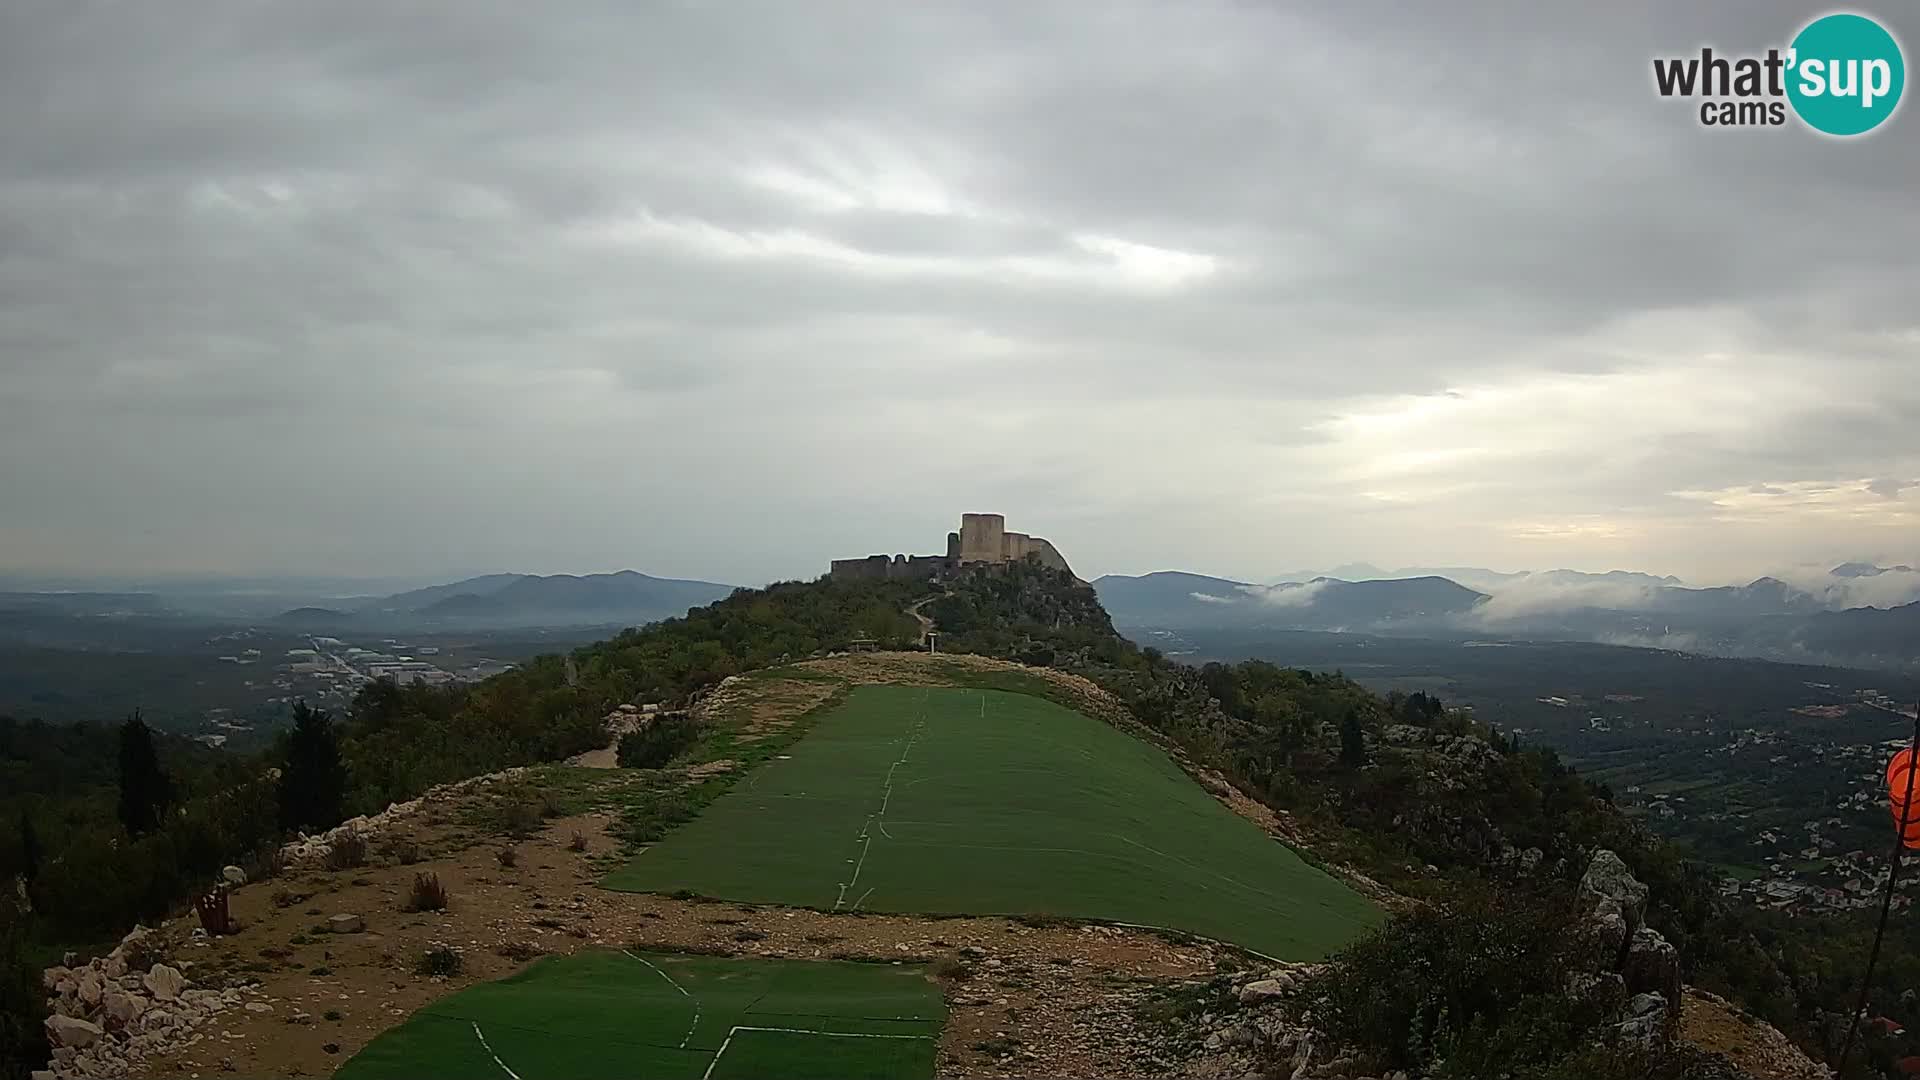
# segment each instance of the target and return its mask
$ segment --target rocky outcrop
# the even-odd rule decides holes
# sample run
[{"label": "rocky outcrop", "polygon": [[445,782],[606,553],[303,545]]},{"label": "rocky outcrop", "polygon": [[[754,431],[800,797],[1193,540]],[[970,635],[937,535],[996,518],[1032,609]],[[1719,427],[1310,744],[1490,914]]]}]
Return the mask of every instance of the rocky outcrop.
[{"label": "rocky outcrop", "polygon": [[57,1014],[48,1017],[45,1023],[49,1044],[56,1048],[84,1049],[91,1046],[104,1035],[104,1030],[100,1025],[75,1017]]},{"label": "rocky outcrop", "polygon": [[41,980],[49,995],[50,1014],[45,1026],[53,1056],[45,1075],[53,1079],[140,1075],[149,1058],[201,1042],[200,1026],[224,1010],[241,1007],[260,996],[253,987],[216,990],[195,988],[182,969],[151,957],[156,938],[144,927],[136,927],[108,954],[75,967],[71,953],[68,964],[45,969]]},{"label": "rocky outcrop", "polygon": [[154,964],[142,980],[145,987],[158,1001],[173,1001],[178,999],[180,992],[187,984],[182,972],[165,964]]},{"label": "rocky outcrop", "polygon": [[1599,946],[1601,959],[1612,968],[1603,974],[1618,977],[1631,999],[1614,1025],[1622,1038],[1646,1047],[1671,1039],[1678,1029],[1682,998],[1682,983],[1677,949],[1654,929],[1643,924],[1649,892],[1613,850],[1597,850],[1581,880],[1578,892],[1589,906],[1588,924]]},{"label": "rocky outcrop", "polygon": [[1620,972],[1629,992],[1639,994],[1651,993],[1661,995],[1671,1007],[1678,1008],[1682,988],[1678,951],[1656,931],[1644,926],[1632,932],[1626,957]]},{"label": "rocky outcrop", "polygon": [[1611,850],[1602,849],[1596,852],[1580,883],[1580,893],[1591,903],[1593,914],[1599,918],[1612,913],[1621,916],[1629,931],[1639,926],[1643,918],[1648,894],[1648,887],[1637,880],[1623,861]]}]

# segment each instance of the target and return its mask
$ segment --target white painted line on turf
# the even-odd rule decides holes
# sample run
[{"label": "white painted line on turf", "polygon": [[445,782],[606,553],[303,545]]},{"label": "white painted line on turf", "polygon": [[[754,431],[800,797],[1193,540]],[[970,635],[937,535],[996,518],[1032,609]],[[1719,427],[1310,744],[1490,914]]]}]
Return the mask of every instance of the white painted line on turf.
[{"label": "white painted line on turf", "polygon": [[791,1033],[825,1037],[869,1038],[880,1039],[933,1040],[932,1035],[907,1034],[844,1033],[780,1027],[742,1026],[732,1027],[703,1074],[702,1080],[710,1080],[719,1061],[729,1047],[733,1037],[740,1032],[760,1032]]},{"label": "white painted line on turf", "polygon": [[686,1048],[699,1022],[700,1014],[700,1001],[674,980],[662,969],[630,951],[622,949],[622,953],[648,967],[659,975],[693,1003],[694,1011],[693,1019],[680,1045],[680,1049]]},{"label": "white painted line on turf", "polygon": [[[838,911],[845,903],[846,891],[857,882],[860,870],[863,866],[867,851],[871,842],[871,836],[868,829],[874,819],[870,816],[863,825],[861,831],[855,839],[862,841],[863,845],[857,864],[855,872],[850,880],[839,884],[839,892],[833,910]],[[846,860],[852,863],[856,860]]]},{"label": "white painted line on turf", "polygon": [[874,887],[870,887],[867,891],[861,895],[860,899],[853,904],[853,910],[857,910],[862,907],[867,899],[874,890]]},{"label": "white painted line on turf", "polygon": [[878,812],[866,820],[857,839],[862,840],[862,847],[854,873],[849,881],[840,884],[835,904],[832,910],[839,911],[845,904],[848,890],[857,885],[864,862],[870,849],[872,837],[870,830],[877,821],[882,835],[889,839],[894,839],[885,829],[884,816],[890,802],[895,772],[901,764],[905,763],[926,722],[923,705],[922,712],[900,758],[889,768],[883,790],[883,800]]},{"label": "white painted line on turf", "polygon": [[857,885],[861,873],[863,869],[865,860],[870,849],[872,836],[863,832],[863,846],[853,876],[846,887],[850,888]]},{"label": "white painted line on turf", "polygon": [[473,1030],[478,1040],[497,1066],[513,1080],[521,1080],[518,1074],[504,1063],[491,1047],[476,1021],[470,1022]]}]

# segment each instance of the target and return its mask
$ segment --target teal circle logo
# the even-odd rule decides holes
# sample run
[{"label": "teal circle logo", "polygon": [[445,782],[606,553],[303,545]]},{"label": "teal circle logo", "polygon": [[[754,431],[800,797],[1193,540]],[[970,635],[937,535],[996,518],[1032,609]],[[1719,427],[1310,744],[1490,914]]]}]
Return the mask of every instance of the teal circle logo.
[{"label": "teal circle logo", "polygon": [[1886,121],[1898,106],[1904,87],[1904,60],[1898,43],[1889,31],[1871,18],[1851,13],[1835,13],[1818,18],[1800,30],[1790,44],[1787,95],[1795,111],[1804,122],[1821,133],[1840,137],[1864,134]]}]

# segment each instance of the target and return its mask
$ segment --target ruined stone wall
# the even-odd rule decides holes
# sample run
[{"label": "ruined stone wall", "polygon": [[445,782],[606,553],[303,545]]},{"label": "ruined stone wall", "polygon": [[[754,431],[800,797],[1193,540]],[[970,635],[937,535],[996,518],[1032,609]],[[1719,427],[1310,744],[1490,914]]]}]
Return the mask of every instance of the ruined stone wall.
[{"label": "ruined stone wall", "polygon": [[934,576],[949,566],[949,560],[944,556],[924,555],[915,555],[908,558],[904,567],[897,568],[901,577],[911,580],[920,580]]},{"label": "ruined stone wall", "polygon": [[830,576],[836,580],[883,580],[887,578],[891,561],[887,555],[873,555],[863,558],[832,560],[830,564]]},{"label": "ruined stone wall", "polygon": [[830,564],[831,579],[844,581],[861,580],[881,581],[892,580],[922,580],[932,577],[949,564],[944,556],[924,555],[894,555],[876,554],[865,558],[832,560]]}]

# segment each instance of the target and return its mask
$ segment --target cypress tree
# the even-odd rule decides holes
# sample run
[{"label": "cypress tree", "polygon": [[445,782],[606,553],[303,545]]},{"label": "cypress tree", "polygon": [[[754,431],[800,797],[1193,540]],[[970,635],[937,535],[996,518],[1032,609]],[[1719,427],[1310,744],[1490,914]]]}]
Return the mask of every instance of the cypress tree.
[{"label": "cypress tree", "polygon": [[139,836],[155,830],[173,801],[171,785],[158,760],[152,732],[137,709],[119,729],[119,818],[130,835]]},{"label": "cypress tree", "polygon": [[1349,708],[1340,725],[1340,738],[1341,742],[1340,761],[1346,766],[1357,767],[1366,763],[1363,731],[1358,710]]},{"label": "cypress tree", "polygon": [[347,775],[339,744],[338,732],[328,712],[309,708],[304,702],[298,702],[293,711],[294,724],[289,734],[279,782],[279,814],[281,828],[289,830],[322,831],[343,821]]}]

